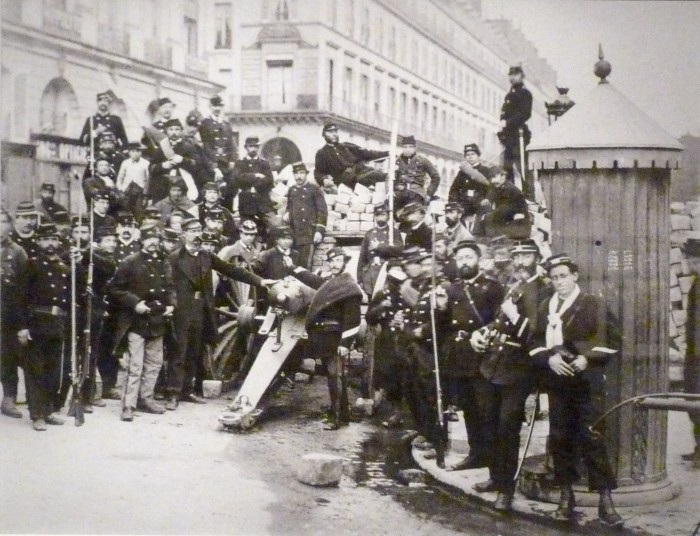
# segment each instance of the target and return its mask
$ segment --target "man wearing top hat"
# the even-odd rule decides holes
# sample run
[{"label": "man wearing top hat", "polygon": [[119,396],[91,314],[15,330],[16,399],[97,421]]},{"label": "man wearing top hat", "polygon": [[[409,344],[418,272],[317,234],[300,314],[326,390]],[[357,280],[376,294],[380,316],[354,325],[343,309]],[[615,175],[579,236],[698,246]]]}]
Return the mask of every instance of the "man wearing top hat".
[{"label": "man wearing top hat", "polygon": [[231,125],[223,115],[224,102],[221,96],[216,95],[210,98],[210,106],[211,114],[201,120],[199,127],[199,133],[204,149],[209,168],[213,171],[213,179],[218,183],[225,179],[230,181],[230,176],[237,158],[236,140]]},{"label": "man wearing top hat", "polygon": [[407,204],[413,202],[419,202],[426,205],[435,195],[440,184],[440,175],[427,157],[416,153],[416,141],[413,135],[401,137],[399,141],[400,153],[397,158],[395,190],[395,201],[394,206],[398,210]]},{"label": "man wearing top hat", "polygon": [[[687,240],[683,248],[693,279],[688,295],[686,334],[687,345],[684,375],[684,389],[686,393],[700,394],[700,278],[700,240],[691,238]],[[700,412],[688,412],[691,421],[695,447],[692,453],[682,455],[683,460],[692,461],[692,467],[696,469],[700,468]]]},{"label": "man wearing top hat", "polygon": [[359,331],[361,318],[360,311],[362,291],[345,268],[350,258],[341,247],[335,247],[328,252],[327,257],[330,267],[330,276],[326,278],[316,275],[301,267],[290,266],[291,274],[305,284],[317,290],[309,307],[306,319],[306,328],[308,335],[308,347],[313,349],[313,355],[322,359],[327,373],[329,394],[331,405],[331,414],[327,420],[326,430],[335,430],[349,423],[349,410],[344,368],[349,349]]},{"label": "man wearing top hat", "polygon": [[105,133],[109,132],[114,135],[117,145],[120,149],[124,149],[128,144],[128,140],[124,126],[121,118],[117,115],[110,113],[110,107],[112,100],[112,95],[108,90],[97,94],[97,112],[86,120],[79,138],[82,144],[88,146],[90,145],[91,130],[95,145],[96,147],[98,141]]},{"label": "man wearing top hat", "polygon": [[503,159],[503,164],[507,171],[507,180],[514,183],[513,165],[517,166],[525,183],[525,174],[527,167],[527,158],[525,154],[526,170],[520,170],[520,147],[519,130],[522,128],[524,147],[529,144],[531,133],[526,123],[531,115],[533,98],[531,93],[524,85],[525,74],[521,66],[511,66],[508,75],[512,87],[505,96],[500,115],[502,129],[498,132],[498,136],[504,148]]},{"label": "man wearing top hat", "polygon": [[294,246],[299,252],[299,265],[308,269],[312,264],[313,253],[314,247],[322,242],[326,229],[328,210],[324,195],[321,189],[308,179],[308,172],[304,162],[293,163],[293,168],[295,183],[288,191],[288,199],[286,220],[288,221],[294,240]]},{"label": "man wearing top hat", "polygon": [[[114,252],[114,257],[118,264],[128,256],[136,253],[141,250],[141,245],[139,239],[139,232],[136,226],[136,221],[133,215],[121,211],[116,218],[116,226],[117,240],[116,249]],[[99,227],[96,227],[96,232],[99,231]]]},{"label": "man wearing top hat", "polygon": [[42,183],[40,190],[40,198],[35,201],[35,206],[43,222],[54,222],[54,213],[58,211],[66,211],[66,208],[55,201],[55,197],[56,189],[54,183]]},{"label": "man wearing top hat", "polygon": [[[258,230],[264,240],[276,223],[274,207],[269,193],[274,186],[274,180],[270,164],[259,156],[260,143],[258,136],[252,136],[245,139],[245,148],[246,154],[243,158],[236,162],[233,171],[228,194],[232,197],[238,195],[239,202],[238,207],[241,220],[251,219],[255,221],[258,226]],[[226,206],[231,206],[225,201]]]},{"label": "man wearing top hat", "polygon": [[348,142],[339,142],[338,126],[334,123],[326,123],[321,131],[326,144],[316,152],[314,173],[316,181],[320,186],[324,186],[328,181],[336,186],[343,184],[352,189],[358,182],[366,186],[371,186],[377,182],[385,180],[386,174],[367,166],[367,162],[381,158],[385,158],[389,155],[388,151],[377,151],[365,149]]},{"label": "man wearing top hat", "polygon": [[39,249],[36,238],[36,229],[38,225],[38,213],[34,204],[30,201],[23,201],[17,205],[15,213],[14,226],[11,232],[10,237],[13,242],[22,247],[29,258],[35,257],[39,253]]},{"label": "man wearing top hat", "polygon": [[487,196],[490,186],[490,179],[494,171],[481,161],[481,152],[477,144],[472,143],[464,146],[465,161],[460,164],[460,170],[451,184],[448,196],[448,201],[458,203],[462,206],[465,218],[473,223],[478,214],[483,213],[482,202]]},{"label": "man wearing top hat", "polygon": [[35,430],[45,432],[47,424],[59,425],[64,423],[63,419],[53,414],[61,409],[58,405],[58,396],[62,382],[67,382],[69,378],[62,378],[62,358],[68,359],[67,347],[65,338],[70,324],[71,298],[71,269],[63,263],[59,255],[60,240],[54,223],[40,225],[36,233],[39,250],[37,257],[28,261],[25,272],[21,276],[19,287],[21,307],[17,336],[25,356],[25,379],[30,416]]},{"label": "man wearing top hat", "polygon": [[575,501],[572,486],[579,478],[577,466],[582,455],[588,470],[588,488],[600,495],[598,513],[602,523],[619,528],[624,522],[615,510],[611,498],[611,491],[617,487],[615,475],[609,462],[604,431],[600,429],[593,431],[591,427],[605,409],[605,366],[610,359],[616,357],[621,346],[621,335],[618,322],[607,309],[605,303],[597,296],[583,293],[578,285],[579,270],[572,258],[565,254],[551,256],[544,265],[555,291],[551,298],[542,302],[539,306],[536,325],[532,333],[529,355],[532,363],[540,374],[540,384],[548,393],[550,427],[549,444],[554,464],[555,481],[560,487],[560,501],[555,515],[566,520],[574,515]]}]

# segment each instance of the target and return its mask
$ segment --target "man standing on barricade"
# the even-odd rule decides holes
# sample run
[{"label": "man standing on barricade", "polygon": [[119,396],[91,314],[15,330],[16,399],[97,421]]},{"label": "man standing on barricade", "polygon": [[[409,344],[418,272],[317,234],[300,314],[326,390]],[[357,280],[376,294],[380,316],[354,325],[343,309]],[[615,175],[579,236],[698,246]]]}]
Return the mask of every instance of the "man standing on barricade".
[{"label": "man standing on barricade", "polygon": [[540,250],[532,239],[516,242],[511,251],[514,267],[519,280],[508,293],[495,320],[483,328],[472,333],[471,342],[473,348],[484,355],[480,370],[488,382],[478,400],[490,422],[487,429],[493,430],[493,454],[490,465],[490,480],[475,485],[474,489],[479,492],[498,491],[495,509],[502,511],[510,511],[516,483],[514,479],[517,469],[520,440],[520,433],[526,398],[534,387],[534,371],[527,349],[527,342],[532,332],[537,329],[537,313],[539,304],[552,295],[551,287],[537,272]]},{"label": "man standing on barricade", "polygon": [[399,142],[401,152],[397,159],[394,209],[399,210],[409,203],[417,202],[427,206],[429,202],[435,195],[440,184],[440,175],[428,158],[416,153],[416,138],[412,135],[402,137]]},{"label": "man standing on barricade", "polygon": [[127,148],[128,140],[122,119],[117,115],[110,113],[110,107],[112,100],[111,94],[108,90],[97,94],[97,112],[86,120],[79,138],[81,143],[86,146],[90,146],[92,137],[92,143],[97,147],[97,141],[107,132],[111,133],[115,138],[117,146],[121,149]]},{"label": "man standing on barricade", "polygon": [[[230,184],[235,163],[237,159],[236,141],[230,123],[222,115],[224,104],[221,96],[213,96],[210,100],[211,115],[202,119],[199,126],[199,133],[203,146],[208,168],[212,170],[214,181],[218,184],[222,182]],[[222,200],[227,209],[232,210],[233,196],[229,195]]]},{"label": "man standing on barricade", "polygon": [[507,172],[507,181],[514,183],[514,173],[513,166],[521,167],[520,157],[525,161],[525,169],[519,169],[525,187],[525,174],[527,169],[526,154],[521,154],[521,135],[523,151],[529,143],[531,135],[526,123],[531,116],[533,98],[531,93],[524,85],[525,74],[521,66],[513,66],[509,68],[508,76],[512,87],[505,96],[500,115],[502,130],[498,132],[498,136],[504,148],[503,157],[503,164]]}]

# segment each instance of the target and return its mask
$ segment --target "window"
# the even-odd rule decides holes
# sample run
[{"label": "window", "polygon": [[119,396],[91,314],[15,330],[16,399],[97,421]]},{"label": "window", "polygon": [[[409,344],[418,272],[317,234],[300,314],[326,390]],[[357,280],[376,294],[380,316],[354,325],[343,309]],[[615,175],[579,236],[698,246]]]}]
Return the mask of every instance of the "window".
[{"label": "window", "polygon": [[363,110],[366,110],[369,104],[369,97],[370,99],[369,90],[369,79],[367,75],[362,75],[360,79],[360,103]]},{"label": "window", "polygon": [[432,108],[432,119],[431,126],[432,130],[437,131],[438,129],[438,109],[436,104]]},{"label": "window", "polygon": [[268,109],[293,109],[293,93],[292,74],[293,62],[290,60],[267,60],[267,105]]},{"label": "window", "polygon": [[[64,135],[72,130],[69,126],[69,119],[75,116],[78,109],[78,102],[74,91],[71,85],[63,78],[55,78],[46,86],[42,94],[40,106],[41,128],[41,132],[60,135]],[[15,87],[15,93],[19,89]]]},{"label": "window", "polygon": [[329,102],[332,110],[333,105],[334,93],[334,60],[330,58],[329,62],[328,79],[328,88]]},{"label": "window", "polygon": [[197,20],[187,17],[185,17],[184,21],[186,33],[186,37],[187,53],[190,56],[198,56],[198,45],[197,24]]},{"label": "window", "polygon": [[290,13],[288,4],[286,0],[278,0],[277,5],[275,12],[275,19],[278,21],[287,21],[290,17]]},{"label": "window", "polygon": [[377,114],[381,112],[381,80],[375,80],[374,83],[373,112]]},{"label": "window", "polygon": [[412,100],[411,112],[411,116],[410,121],[411,125],[415,127],[418,123],[419,117],[419,104],[418,99],[414,97]]},{"label": "window", "polygon": [[360,40],[362,44],[367,45],[369,44],[370,36],[370,17],[369,8],[362,9],[362,16],[360,24]]},{"label": "window", "polygon": [[232,46],[232,5],[229,3],[217,3],[214,7],[215,42],[214,49],[230,49]]},{"label": "window", "polygon": [[389,88],[389,111],[388,115],[395,119],[396,115],[396,92],[395,88],[391,87],[393,88]]},{"label": "window", "polygon": [[396,58],[396,27],[392,25],[390,32],[388,50],[388,55],[390,60],[394,61]]},{"label": "window", "polygon": [[343,102],[347,103],[351,102],[352,98],[353,71],[353,69],[347,66],[345,70],[345,75],[343,83]]},{"label": "window", "polygon": [[407,109],[407,94],[404,92],[402,92],[399,107],[399,118],[403,121],[407,120],[406,119]]},{"label": "window", "polygon": [[378,54],[382,55],[384,51],[383,49],[384,43],[384,23],[382,18],[379,18],[377,22],[377,30],[375,35],[376,37],[376,50]]},{"label": "window", "polygon": [[420,126],[422,130],[427,130],[429,129],[428,122],[428,103],[424,101],[422,105],[422,111],[421,122]]}]

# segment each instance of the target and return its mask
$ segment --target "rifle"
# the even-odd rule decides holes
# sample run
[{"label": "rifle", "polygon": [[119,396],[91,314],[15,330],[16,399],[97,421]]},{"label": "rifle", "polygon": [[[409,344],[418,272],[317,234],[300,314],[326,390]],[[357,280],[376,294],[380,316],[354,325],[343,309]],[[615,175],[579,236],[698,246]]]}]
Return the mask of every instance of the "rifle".
[{"label": "rifle", "polygon": [[524,136],[524,132],[523,128],[518,128],[519,140],[519,152],[521,168],[520,170],[521,184],[517,185],[522,192],[526,189],[525,164],[525,156],[524,152],[525,148]]}]

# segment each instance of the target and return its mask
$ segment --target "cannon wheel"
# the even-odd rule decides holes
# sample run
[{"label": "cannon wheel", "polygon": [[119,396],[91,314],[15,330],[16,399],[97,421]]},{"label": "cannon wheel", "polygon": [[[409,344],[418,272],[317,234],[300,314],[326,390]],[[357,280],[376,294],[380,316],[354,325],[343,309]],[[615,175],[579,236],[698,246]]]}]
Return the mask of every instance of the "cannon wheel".
[{"label": "cannon wheel", "polygon": [[224,382],[225,386],[235,380],[238,374],[246,356],[252,348],[255,334],[256,297],[255,289],[244,283],[233,282],[231,292],[225,294],[229,302],[228,307],[218,307],[217,311],[221,322],[218,328],[219,339],[217,344],[206,344],[206,359],[207,373],[211,378]]}]

